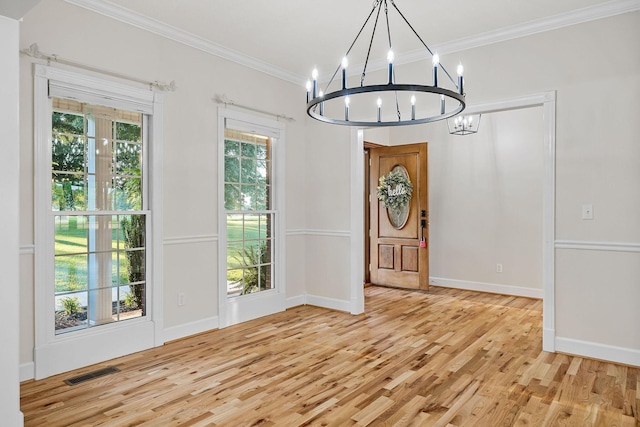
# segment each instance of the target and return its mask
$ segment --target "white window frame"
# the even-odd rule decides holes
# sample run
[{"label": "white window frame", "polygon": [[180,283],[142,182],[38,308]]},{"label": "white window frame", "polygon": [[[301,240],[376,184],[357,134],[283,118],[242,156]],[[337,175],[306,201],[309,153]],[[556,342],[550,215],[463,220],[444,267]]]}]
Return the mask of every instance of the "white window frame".
[{"label": "white window frame", "polygon": [[[284,123],[236,110],[218,108],[218,210],[219,236],[218,287],[219,327],[221,328],[285,310],[286,306],[285,223],[285,158],[286,128]],[[270,212],[274,214],[274,231],[272,240],[274,257],[273,274],[275,278],[273,289],[244,295],[228,297],[227,290],[227,237],[226,210],[224,204],[224,143],[227,124],[233,129],[255,133],[275,138],[271,148],[272,191]]]},{"label": "white window frame", "polygon": [[[34,352],[35,378],[40,379],[52,375],[153,347],[163,345],[162,262],[163,253],[162,234],[163,94],[118,82],[82,72],[36,64],[34,79],[34,120],[35,234],[35,347]],[[53,290],[54,250],[53,233],[50,229],[51,205],[51,133],[52,97],[72,99],[76,101],[143,113],[148,119],[147,154],[144,161],[148,176],[148,220],[146,241],[147,259],[147,311],[145,317],[64,334],[55,335],[54,318],[54,294]]]}]

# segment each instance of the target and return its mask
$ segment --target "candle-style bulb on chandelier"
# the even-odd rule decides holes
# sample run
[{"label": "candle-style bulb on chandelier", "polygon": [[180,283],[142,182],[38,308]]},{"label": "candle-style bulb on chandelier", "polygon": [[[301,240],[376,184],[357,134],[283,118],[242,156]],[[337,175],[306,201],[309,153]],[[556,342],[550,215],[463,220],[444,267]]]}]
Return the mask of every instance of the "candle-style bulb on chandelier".
[{"label": "candle-style bulb on chandelier", "polygon": [[[363,127],[411,125],[432,122],[453,117],[466,109],[462,63],[457,66],[457,80],[453,78],[441,62],[439,54],[431,50],[397,7],[394,0],[375,0],[372,9],[323,90],[319,90],[319,73],[317,68],[313,68],[312,77],[306,84],[307,115],[315,119],[332,124],[347,125]],[[400,22],[406,24],[425,51],[425,59],[429,60],[430,67],[423,73],[425,83],[405,83],[401,81],[398,71],[397,57],[392,42],[389,16],[390,12],[396,11],[400,18]],[[369,62],[375,36],[381,21],[386,22],[386,34],[382,38],[387,42],[387,68],[383,78],[375,77],[378,81],[370,83],[366,82]],[[352,50],[365,30],[371,27],[370,38],[367,42],[368,47],[362,68],[359,85],[349,87],[348,76],[348,68],[354,65],[350,55],[359,58]]]}]

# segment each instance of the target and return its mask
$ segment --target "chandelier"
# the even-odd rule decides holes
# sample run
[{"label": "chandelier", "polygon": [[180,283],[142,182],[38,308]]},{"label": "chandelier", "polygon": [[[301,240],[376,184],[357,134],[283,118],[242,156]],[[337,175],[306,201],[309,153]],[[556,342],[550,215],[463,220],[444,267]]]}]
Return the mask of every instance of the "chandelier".
[{"label": "chandelier", "polygon": [[[397,7],[394,0],[375,0],[368,16],[323,91],[318,86],[318,72],[316,68],[306,86],[307,114],[317,120],[333,124],[367,127],[412,125],[426,123],[450,118],[460,113],[465,107],[463,68],[461,64],[457,67],[457,80],[455,80],[440,62],[439,55],[431,50]],[[420,50],[423,46],[430,56],[431,69],[425,73],[431,85],[415,83],[397,83],[390,26],[388,2],[419,42]],[[386,33],[383,38],[388,42],[387,71],[383,81],[365,84],[370,57],[382,10],[386,24]],[[375,17],[360,78],[360,85],[349,87],[347,76],[350,53],[374,15]],[[337,74],[341,74],[341,81],[336,81]]]},{"label": "chandelier", "polygon": [[480,120],[481,116],[480,113],[475,115],[459,116],[452,118],[447,119],[449,129],[449,133],[455,135],[467,135],[477,133],[479,129]]}]

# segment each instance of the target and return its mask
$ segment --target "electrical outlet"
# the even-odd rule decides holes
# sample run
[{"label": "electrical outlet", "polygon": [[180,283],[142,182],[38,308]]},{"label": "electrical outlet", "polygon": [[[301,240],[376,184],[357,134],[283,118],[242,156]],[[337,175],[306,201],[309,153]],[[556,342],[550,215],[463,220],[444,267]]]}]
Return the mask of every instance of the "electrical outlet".
[{"label": "electrical outlet", "polygon": [[498,273],[502,273],[503,271],[503,265],[499,263],[497,264],[496,265],[496,272]]},{"label": "electrical outlet", "polygon": [[180,306],[186,305],[185,304],[185,294],[181,292],[179,293],[178,294],[177,301],[177,305]]},{"label": "electrical outlet", "polygon": [[591,204],[585,204],[583,205],[582,206],[582,219],[585,220],[593,220],[593,205]]}]

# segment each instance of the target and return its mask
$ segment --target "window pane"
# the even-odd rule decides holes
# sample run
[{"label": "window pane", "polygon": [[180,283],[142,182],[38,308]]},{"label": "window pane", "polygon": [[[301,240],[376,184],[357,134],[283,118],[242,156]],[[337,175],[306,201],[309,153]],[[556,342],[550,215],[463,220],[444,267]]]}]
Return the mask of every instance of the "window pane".
[{"label": "window pane", "polygon": [[120,268],[121,279],[121,283],[134,283],[143,282],[146,280],[145,273],[145,250],[128,250],[123,253],[120,253],[120,264],[125,266]]},{"label": "window pane", "polygon": [[85,140],[81,137],[64,134],[54,134],[52,141],[52,170],[56,171],[75,172],[84,172],[85,162]]},{"label": "window pane", "polygon": [[267,157],[267,148],[266,144],[256,144],[255,153],[255,157],[259,159],[266,159]]},{"label": "window pane", "polygon": [[256,185],[241,185],[242,196],[241,194],[242,202],[242,210],[251,210],[256,208]]},{"label": "window pane", "polygon": [[141,170],[141,164],[142,144],[137,143],[116,142],[116,173],[118,174],[134,176],[140,176]]},{"label": "window pane", "polygon": [[257,266],[263,262],[264,257],[266,249],[264,242],[255,240],[253,241],[245,241],[245,244],[243,252],[243,260],[244,266],[249,267]]},{"label": "window pane", "polygon": [[238,185],[225,184],[225,209],[230,210],[238,210],[241,208],[241,204],[240,189]]},{"label": "window pane", "polygon": [[[111,275],[111,286],[116,287],[122,284],[127,283],[127,278],[126,265],[121,264],[118,251],[113,251],[111,254],[111,266],[112,270]],[[120,276],[124,273],[124,277]],[[121,260],[124,261],[124,259]]]},{"label": "window pane", "polygon": [[127,285],[119,287],[117,290],[117,297],[115,297],[112,306],[112,319],[119,321],[138,318],[144,315],[143,312],[145,293],[144,284],[128,286]]},{"label": "window pane", "polygon": [[142,181],[140,177],[117,177],[114,179],[115,183],[115,190],[113,193],[113,197],[115,206],[115,210],[142,210]]},{"label": "window pane", "polygon": [[[120,290],[118,303],[114,302],[112,312],[113,320],[121,321],[134,319],[143,316],[144,312],[142,306],[138,306],[136,294],[130,291],[127,287],[124,287]],[[144,299],[144,294],[142,294],[140,298]]]},{"label": "window pane", "polygon": [[256,168],[256,174],[257,182],[260,184],[266,184],[267,182],[267,161],[265,160],[259,160],[255,162]]},{"label": "window pane", "polygon": [[266,239],[266,238],[271,236],[271,230],[270,219],[272,215],[270,214],[263,214],[259,216],[259,238],[262,239]]},{"label": "window pane", "polygon": [[145,239],[146,234],[145,215],[122,215],[118,217],[120,221],[118,247],[119,247],[120,277],[121,283],[135,283],[145,281],[145,268],[146,262],[144,249],[146,244]]},{"label": "window pane", "polygon": [[265,290],[273,288],[273,282],[271,279],[271,275],[272,267],[270,264],[260,265],[259,274],[260,272],[259,282],[260,290]]},{"label": "window pane", "polygon": [[227,271],[227,291],[229,295],[239,295],[242,289],[243,273],[243,269],[231,269]]},{"label": "window pane", "polygon": [[88,315],[90,326],[94,326],[111,323],[117,320],[113,315],[114,305],[117,305],[118,299],[118,287],[109,287],[88,291]]},{"label": "window pane", "polygon": [[249,143],[244,143],[244,141],[241,145],[241,155],[244,157],[255,158],[255,144]]},{"label": "window pane", "polygon": [[244,215],[244,233],[243,237],[245,241],[248,240],[254,240],[259,238],[259,219],[260,215],[246,214],[248,215]]},{"label": "window pane", "polygon": [[239,142],[229,140],[225,140],[225,156],[238,156],[240,155],[239,146]]},{"label": "window pane", "polygon": [[[142,284],[125,286],[121,288],[120,295],[121,298],[124,302],[124,311],[128,313],[133,311],[138,310],[137,316],[143,315],[142,309],[144,308],[145,294],[146,290],[145,287],[145,283]],[[131,313],[126,317],[134,317]]]},{"label": "window pane", "polygon": [[88,326],[87,319],[87,292],[79,292],[62,295],[55,298],[55,330],[56,334],[85,328]]},{"label": "window pane", "polygon": [[236,243],[229,243],[227,247],[227,268],[232,269],[238,268],[244,266],[243,259],[243,246],[242,242]]},{"label": "window pane", "polygon": [[243,238],[243,227],[244,227],[242,215],[227,215],[227,238],[228,242],[242,242]]},{"label": "window pane", "polygon": [[88,289],[88,254],[80,254],[78,255],[60,255],[56,256],[54,261],[55,275],[55,289],[56,293],[84,290]]},{"label": "window pane", "polygon": [[268,196],[269,186],[256,186],[254,195],[255,199],[255,209],[260,210],[269,210],[269,201]]},{"label": "window pane", "polygon": [[68,113],[57,112],[53,112],[52,117],[52,129],[54,132],[67,133],[73,134],[80,135],[84,134],[84,117],[80,115]]},{"label": "window pane", "polygon": [[240,159],[236,157],[225,157],[225,182],[236,183],[240,182]]},{"label": "window pane", "polygon": [[[85,205],[84,192],[85,150],[85,140],[81,137],[71,135],[59,134],[54,134],[52,142],[52,210],[70,210],[83,209]],[[71,121],[77,116],[69,115]],[[82,134],[83,124],[79,129]],[[78,129],[69,129],[76,131]]]},{"label": "window pane", "polygon": [[55,248],[54,252],[56,255],[63,254],[74,254],[88,252],[88,245],[86,223],[84,216],[55,216]]},{"label": "window pane", "polygon": [[241,163],[241,183],[255,183],[257,180],[256,161],[252,159],[248,159],[242,158]]},{"label": "window pane", "polygon": [[66,174],[59,174],[53,173],[52,188],[52,211],[65,211],[82,210],[86,209],[85,190],[85,184],[82,176]]},{"label": "window pane", "polygon": [[141,126],[138,124],[116,122],[116,138],[120,140],[132,141],[132,142],[141,140]]},{"label": "window pane", "polygon": [[272,259],[272,240],[271,239],[263,241],[263,249],[264,251],[262,259],[263,264],[264,263],[271,263]]}]

